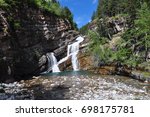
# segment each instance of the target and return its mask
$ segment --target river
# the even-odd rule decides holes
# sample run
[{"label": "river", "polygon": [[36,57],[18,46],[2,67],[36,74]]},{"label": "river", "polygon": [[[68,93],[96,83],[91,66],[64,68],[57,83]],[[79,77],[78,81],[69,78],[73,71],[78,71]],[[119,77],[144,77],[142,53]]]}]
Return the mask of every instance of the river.
[{"label": "river", "polygon": [[18,99],[25,100],[65,100],[67,99],[72,100],[146,100],[150,99],[150,84],[141,82],[137,80],[122,76],[112,76],[110,75],[106,76],[102,76],[84,71],[78,71],[74,72],[70,71],[65,71],[67,72],[55,73],[51,73],[44,75],[36,77],[33,77],[33,79],[27,80],[23,80],[19,82],[16,82],[8,84],[1,83],[0,86],[0,99],[3,100],[9,99],[10,100],[14,100]]}]

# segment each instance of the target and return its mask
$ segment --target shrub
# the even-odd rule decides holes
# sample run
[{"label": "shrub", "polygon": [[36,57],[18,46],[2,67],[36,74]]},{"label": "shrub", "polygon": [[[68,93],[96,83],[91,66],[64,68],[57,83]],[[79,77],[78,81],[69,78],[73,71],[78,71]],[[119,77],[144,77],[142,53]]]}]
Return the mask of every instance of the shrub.
[{"label": "shrub", "polygon": [[5,7],[9,5],[4,1],[6,0],[0,0],[0,7]]}]

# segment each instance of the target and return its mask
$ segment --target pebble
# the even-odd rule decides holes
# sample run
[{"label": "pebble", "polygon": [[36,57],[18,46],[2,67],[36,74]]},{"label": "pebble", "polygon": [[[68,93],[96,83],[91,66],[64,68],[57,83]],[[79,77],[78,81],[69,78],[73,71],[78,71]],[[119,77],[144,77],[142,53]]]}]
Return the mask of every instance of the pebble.
[{"label": "pebble", "polygon": [[56,85],[54,84],[49,85],[52,87],[53,87]]},{"label": "pebble", "polygon": [[[63,76],[64,77],[56,76],[58,77],[50,78],[52,77],[47,77],[48,79],[40,77],[38,80],[34,79],[27,81],[16,82],[8,84],[4,84],[4,83],[0,84],[0,99],[6,100],[7,99],[11,100],[20,99],[24,99],[22,100],[29,99],[72,99],[76,100],[76,99],[80,100],[83,99],[87,100],[92,99],[92,100],[107,99],[150,99],[150,92],[148,92],[148,87],[144,86],[144,89],[142,86],[137,87],[132,84],[135,80],[131,81],[126,83],[126,81],[122,82],[122,80],[120,83],[119,79],[115,79],[110,76],[105,77],[107,78],[95,77],[93,75],[91,79],[90,76],[85,77],[81,76],[80,78],[76,76],[71,77]],[[24,86],[28,86],[28,88],[26,87]]]}]

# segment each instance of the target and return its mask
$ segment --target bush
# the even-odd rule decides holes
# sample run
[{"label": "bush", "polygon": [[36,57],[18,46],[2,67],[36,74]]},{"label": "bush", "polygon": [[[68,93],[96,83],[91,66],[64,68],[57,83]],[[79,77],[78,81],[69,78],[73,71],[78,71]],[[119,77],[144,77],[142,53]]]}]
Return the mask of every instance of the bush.
[{"label": "bush", "polygon": [[133,55],[132,52],[131,48],[129,48],[125,47],[127,46],[128,42],[126,42],[126,41],[122,39],[115,48],[116,49],[112,49],[109,47],[109,43],[108,38],[103,37],[99,34],[95,32],[89,31],[88,35],[91,40],[90,43],[91,41],[89,48],[91,53],[95,56],[98,61],[99,59],[99,62],[102,62],[106,64],[111,63],[117,63],[128,64],[129,66],[133,66],[135,67],[140,61],[140,59],[135,56],[134,57],[134,53]]},{"label": "bush", "polygon": [[110,61],[110,57],[112,53],[111,49],[109,49],[107,43],[108,45],[108,39],[104,37],[103,37],[96,32],[89,31],[88,34],[88,35],[91,40],[91,44],[90,42],[89,48],[91,52],[92,53],[93,53],[95,57],[99,57],[96,59],[99,59],[101,61],[106,62]]},{"label": "bush", "polygon": [[4,1],[6,0],[0,0],[0,7],[5,7],[9,5]]}]

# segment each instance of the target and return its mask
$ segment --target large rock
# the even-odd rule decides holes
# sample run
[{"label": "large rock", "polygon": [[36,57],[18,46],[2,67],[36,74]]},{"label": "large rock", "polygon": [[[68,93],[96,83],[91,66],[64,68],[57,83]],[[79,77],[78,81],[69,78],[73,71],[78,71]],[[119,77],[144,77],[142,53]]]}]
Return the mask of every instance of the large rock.
[{"label": "large rock", "polygon": [[21,79],[25,79],[26,77],[38,74],[47,68],[46,63],[47,61],[42,56],[49,52],[54,52],[57,58],[58,59],[63,58],[61,57],[65,56],[67,45],[77,37],[78,33],[78,32],[74,31],[72,27],[70,22],[66,19],[61,18],[53,14],[40,9],[36,7],[31,7],[31,5],[29,5],[24,1],[25,2],[20,2],[19,6],[17,6],[8,10],[0,9],[0,67],[0,81],[4,81],[12,77],[18,80]]}]

